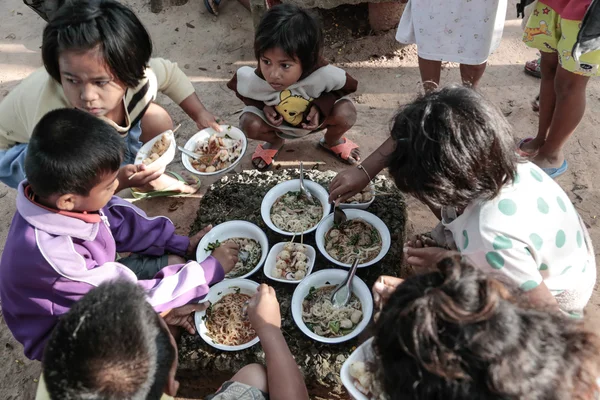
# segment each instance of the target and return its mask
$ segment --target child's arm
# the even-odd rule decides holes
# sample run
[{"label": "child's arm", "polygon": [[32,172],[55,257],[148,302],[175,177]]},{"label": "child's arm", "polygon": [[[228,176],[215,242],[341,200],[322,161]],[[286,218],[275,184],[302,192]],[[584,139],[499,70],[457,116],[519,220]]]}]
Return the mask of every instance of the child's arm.
[{"label": "child's arm", "polygon": [[189,79],[181,69],[179,69],[176,63],[160,58],[152,58],[149,63],[150,67],[157,78],[158,90],[166,95],[179,105],[185,111],[188,116],[194,120],[200,129],[211,127],[220,131],[219,125],[216,118],[206,109],[197,95],[194,87]]},{"label": "child's arm", "polygon": [[318,107],[321,115],[323,119],[328,117],[332,113],[335,102],[341,98],[350,94],[356,92],[358,84],[356,80],[347,73],[346,74],[346,78],[344,86],[339,89],[328,92],[323,93],[317,98],[313,100],[312,104]]},{"label": "child's arm", "polygon": [[280,308],[273,288],[263,283],[259,288],[257,293],[251,300],[248,306],[248,315],[252,325],[259,337],[264,352],[267,365],[267,370],[269,397],[274,400],[284,399],[289,400],[304,400],[309,398],[302,374],[292,355],[280,329],[281,321]]},{"label": "child's arm", "polygon": [[175,226],[167,217],[148,217],[142,210],[127,202],[114,196],[103,210],[106,216],[116,243],[116,252],[130,252],[155,256],[162,255],[167,252],[183,256],[187,254],[190,243],[190,238],[175,234]]},{"label": "child's arm", "polygon": [[237,71],[228,83],[227,82],[227,87],[231,90],[235,92],[236,96],[247,106],[253,106],[261,110],[265,107],[265,103],[261,101],[246,97],[242,96],[239,92],[237,86],[238,84]]}]

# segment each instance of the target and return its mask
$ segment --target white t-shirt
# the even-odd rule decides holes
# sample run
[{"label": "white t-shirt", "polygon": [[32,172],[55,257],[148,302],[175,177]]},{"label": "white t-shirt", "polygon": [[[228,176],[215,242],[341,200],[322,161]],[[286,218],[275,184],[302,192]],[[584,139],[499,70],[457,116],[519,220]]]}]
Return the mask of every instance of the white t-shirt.
[{"label": "white t-shirt", "polygon": [[518,172],[514,183],[503,188],[498,196],[492,200],[477,200],[471,203],[462,214],[452,221],[446,220],[442,221],[446,229],[450,230],[458,250],[475,265],[491,272],[503,274],[525,291],[533,289],[543,281],[555,298],[563,311],[575,315],[581,314],[591,295],[596,279],[596,268],[593,248],[586,228],[565,192],[558,184],[534,164],[527,162],[518,165]]}]

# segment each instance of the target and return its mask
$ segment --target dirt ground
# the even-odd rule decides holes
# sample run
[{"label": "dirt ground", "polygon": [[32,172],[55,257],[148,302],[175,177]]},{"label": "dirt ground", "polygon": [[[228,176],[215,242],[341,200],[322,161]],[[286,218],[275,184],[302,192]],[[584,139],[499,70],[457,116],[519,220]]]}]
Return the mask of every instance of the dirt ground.
[{"label": "dirt ground", "polygon": [[[252,44],[253,30],[249,13],[235,1],[224,1],[218,18],[207,15],[200,0],[190,0],[186,5],[167,8],[159,14],[151,14],[148,0],[127,0],[151,32],[155,47],[155,55],[177,61],[193,82],[205,105],[226,120],[235,124],[241,104],[226,87],[226,83],[239,66],[254,64]],[[418,90],[419,77],[415,49],[411,46],[402,48],[394,40],[394,31],[375,36],[354,35],[352,29],[368,32],[364,23],[367,19],[364,6],[357,15],[364,15],[362,20],[352,19],[351,13],[333,11],[324,16],[327,32],[326,56],[359,80],[359,89],[354,98],[358,111],[358,122],[348,135],[368,154],[387,137],[391,117],[398,106],[414,97]],[[521,43],[521,21],[515,18],[514,0],[510,0],[503,41],[499,49],[491,56],[488,68],[481,85],[482,92],[500,106],[514,127],[516,137],[530,136],[537,130],[537,116],[531,111],[530,100],[537,94],[539,81],[523,74],[523,63],[537,55]],[[600,244],[600,182],[594,172],[600,170],[599,141],[595,136],[600,120],[600,115],[596,111],[600,105],[600,80],[594,80],[589,84],[587,112],[578,130],[565,148],[571,169],[557,180],[568,194],[588,226],[593,240]],[[0,5],[0,100],[29,73],[41,66],[40,50],[43,21],[19,0],[3,0]],[[2,319],[0,329],[0,399],[33,399],[40,370],[39,363],[27,360],[23,355],[22,346],[14,340]],[[137,203],[151,215],[163,214],[172,219],[182,234],[186,234],[198,206],[198,198],[186,199],[156,199]],[[316,150],[314,137],[288,144],[280,159],[281,167],[296,166],[299,159],[324,163],[326,169],[340,170],[345,166],[321,151]],[[15,208],[15,191],[0,184],[0,251],[4,244]],[[409,199],[408,233],[428,231],[435,223],[435,219],[424,207]],[[183,144],[197,130],[194,123],[175,105],[164,96],[157,100],[169,110],[175,122],[184,124],[178,132],[178,143]],[[588,307],[589,323],[600,322],[600,294],[596,291]],[[443,83],[458,82],[459,77],[456,65],[447,65],[442,74]],[[250,168],[250,155],[255,148],[253,142],[240,168]],[[182,170],[181,163],[173,163],[172,169]],[[212,181],[207,180],[203,182],[205,190]]]}]

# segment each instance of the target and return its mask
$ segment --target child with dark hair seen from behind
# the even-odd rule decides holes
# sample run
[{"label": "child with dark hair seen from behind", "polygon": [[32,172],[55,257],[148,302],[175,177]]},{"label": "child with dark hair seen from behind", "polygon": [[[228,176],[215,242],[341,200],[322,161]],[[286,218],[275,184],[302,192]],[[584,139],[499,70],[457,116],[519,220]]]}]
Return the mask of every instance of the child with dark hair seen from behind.
[{"label": "child with dark hair seen from behind", "polygon": [[375,324],[374,342],[375,360],[373,373],[389,400],[425,399],[464,400],[470,399],[491,400],[519,399],[538,400],[595,400],[600,392],[598,384],[600,373],[600,337],[584,327],[584,322],[563,315],[530,308],[516,295],[512,294],[503,283],[472,265],[457,253],[447,252],[441,256],[435,271],[412,276],[403,282],[396,281],[395,288],[385,295],[375,294],[379,306],[384,306]]},{"label": "child with dark hair seen from behind", "polygon": [[[138,283],[146,291],[149,303],[159,312],[173,309],[166,321],[195,332],[189,322],[192,310],[179,308],[206,295],[209,285],[222,280],[237,262],[237,245],[225,243],[200,264],[191,260],[201,238],[211,227],[206,228],[191,238],[175,234],[175,225],[165,217],[149,217],[140,209],[114,195],[123,148],[121,139],[112,126],[90,114],[76,109],[59,109],[46,114],[35,127],[25,161],[25,170],[29,179],[19,185],[17,199],[17,211],[12,221],[0,263],[0,297],[4,319],[14,336],[24,347],[25,355],[32,359],[41,359],[43,348],[58,318],[86,293],[101,283],[119,278]],[[134,253],[125,259],[116,260],[116,253]]]},{"label": "child with dark hair seen from behind", "polygon": [[227,85],[245,104],[240,120],[240,127],[249,138],[266,142],[258,146],[252,157],[253,165],[260,170],[268,169],[287,139],[296,139],[326,128],[324,138],[319,141],[320,146],[346,163],[354,164],[360,160],[358,146],[343,136],[356,122],[356,110],[351,100],[345,97],[357,90],[357,81],[341,69],[328,64],[322,57],[323,37],[322,28],[318,20],[307,11],[290,4],[276,5],[266,12],[257,28],[254,45],[255,55],[258,62],[258,68],[241,67]]},{"label": "child with dark hair seen from behind", "polygon": [[120,133],[125,151],[118,177],[119,183],[118,189],[133,188],[136,197],[193,193],[198,190],[198,185],[189,186],[180,175],[163,174],[164,169],[151,165],[134,165],[136,155],[143,144],[173,127],[173,123],[167,111],[156,103],[157,92],[162,92],[178,104],[196,123],[199,128],[212,127],[219,129],[215,117],[203,106],[187,76],[172,62],[159,58],[151,58],[153,48],[151,39],[146,29],[131,9],[114,0],[73,0],[65,3],[58,9],[44,29],[41,49],[44,66],[27,77],[0,102],[0,180],[15,189],[25,177],[24,165],[29,139],[36,124],[47,112],[60,108],[77,108],[108,122]]},{"label": "child with dark hair seen from behind", "polygon": [[[475,265],[492,273],[499,273],[524,290],[532,304],[548,305],[574,316],[580,316],[591,296],[596,279],[594,250],[586,228],[564,190],[533,163],[520,161],[514,151],[514,141],[510,126],[500,111],[476,91],[463,87],[448,87],[430,92],[401,108],[394,120],[390,139],[362,163],[372,177],[387,166],[399,190],[414,196],[428,206],[441,221],[433,232],[433,239],[411,240],[405,244],[406,261],[417,268],[431,265],[431,258],[446,248],[456,249]],[[356,167],[338,174],[330,186],[332,201],[342,201],[361,190],[369,182]]]},{"label": "child with dark hair seen from behind", "polygon": [[[143,291],[131,283],[120,281],[103,284],[92,290],[77,303],[60,320],[50,339],[44,355],[43,370],[35,400],[123,399],[167,400],[176,395],[180,384],[175,379],[178,357],[176,344],[162,316],[158,315],[147,302]],[[273,288],[263,284],[248,303],[248,318],[260,339],[267,365],[251,364],[242,368],[214,394],[205,399],[212,400],[264,400],[268,399],[307,400],[308,396],[302,375],[291,354],[280,329],[281,319],[279,305]]]}]

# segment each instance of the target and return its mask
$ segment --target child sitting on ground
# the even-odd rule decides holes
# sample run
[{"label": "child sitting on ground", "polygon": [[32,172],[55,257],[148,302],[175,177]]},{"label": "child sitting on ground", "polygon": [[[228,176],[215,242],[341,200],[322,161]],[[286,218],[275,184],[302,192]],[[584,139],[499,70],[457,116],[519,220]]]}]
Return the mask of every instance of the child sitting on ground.
[{"label": "child sitting on ground", "polygon": [[208,126],[218,127],[214,116],[204,108],[188,78],[175,64],[163,59],[151,59],[152,43],[148,33],[140,21],[130,9],[114,0],[73,1],[64,3],[44,30],[42,42],[42,56],[45,67],[31,74],[0,103],[0,180],[9,186],[16,187],[25,178],[24,165],[28,143],[34,127],[47,112],[58,108],[71,107],[80,109],[107,121],[120,133],[126,150],[119,176],[119,189],[144,186],[133,194],[143,198],[151,191],[153,195],[164,195],[195,192],[199,188],[186,185],[178,175],[173,174],[176,178],[162,174],[164,170],[151,166],[133,165],[137,153],[143,144],[174,126],[167,112],[155,102],[159,90],[176,102],[202,129]]},{"label": "child sitting on ground", "polygon": [[346,163],[354,164],[360,159],[357,145],[343,136],[356,122],[356,111],[352,102],[346,96],[356,91],[357,82],[343,70],[328,64],[322,57],[323,37],[321,24],[306,11],[294,5],[284,4],[275,6],[264,15],[256,31],[254,48],[259,68],[241,67],[227,85],[246,105],[240,117],[241,130],[250,138],[267,142],[258,146],[252,157],[253,166],[262,171],[269,168],[287,139],[300,138],[314,132],[326,129],[324,137],[318,144]]},{"label": "child sitting on ground", "polygon": [[388,400],[413,399],[436,399],[453,400],[466,399],[497,400],[506,399],[559,400],[566,399],[595,400],[599,390],[597,378],[600,374],[600,337],[584,327],[584,323],[561,315],[528,308],[520,305],[517,297],[513,297],[502,283],[474,267],[458,254],[441,259],[437,266],[437,271],[413,276],[398,285],[387,301],[375,325],[374,346],[376,355],[375,372]]},{"label": "child sitting on ground", "polygon": [[[26,356],[32,359],[40,359],[46,341],[59,316],[67,311],[75,301],[100,283],[120,278],[136,282],[146,290],[150,304],[158,311],[179,307],[204,296],[208,291],[208,285],[222,280],[237,261],[237,246],[225,244],[217,249],[200,265],[194,261],[183,264],[194,252],[206,229],[190,239],[176,234],[174,224],[165,217],[148,218],[142,210],[113,195],[118,183],[116,179],[121,161],[122,140],[112,126],[88,113],[74,109],[59,109],[45,115],[35,128],[29,144],[25,166],[28,179],[19,185],[17,199],[17,212],[12,221],[0,263],[0,297],[4,319],[17,340],[23,344]],[[133,252],[135,257],[115,262],[116,252]]]},{"label": "child sitting on ground", "polygon": [[[169,399],[176,395],[179,385],[175,379],[178,361],[176,343],[167,326],[170,314],[158,316],[148,304],[142,290],[129,282],[113,282],[103,284],[89,292],[62,317],[51,337],[45,352],[42,378],[39,383],[36,400],[64,400],[88,398],[101,399],[144,399],[148,400]],[[261,341],[267,365],[266,371],[262,365],[252,364],[245,366],[228,381],[223,384],[216,394],[206,397],[212,400],[264,400],[270,397],[274,399],[299,400],[308,399],[307,391],[300,371],[291,354],[280,329],[281,318],[279,306],[273,288],[263,284],[248,304],[248,317]]]},{"label": "child sitting on ground", "polygon": [[[431,247],[421,248],[422,244],[411,240],[406,246],[407,263],[417,266],[431,265],[430,257],[443,250],[436,246],[455,248],[474,264],[492,273],[502,274],[526,291],[532,304],[549,303],[569,313],[579,316],[590,298],[596,279],[594,251],[585,226],[563,189],[533,163],[518,161],[510,126],[500,111],[476,91],[462,87],[448,87],[428,93],[402,108],[395,118],[391,133],[391,145],[387,142],[363,163],[373,177],[386,165],[400,190],[413,195],[427,205],[441,221],[434,243],[425,243]],[[331,186],[332,197],[339,195],[342,200],[355,193],[357,184],[347,179],[348,174],[367,175],[355,169],[336,177]],[[381,164],[381,153],[388,154],[386,162]],[[363,187],[369,182],[361,180]]]}]

